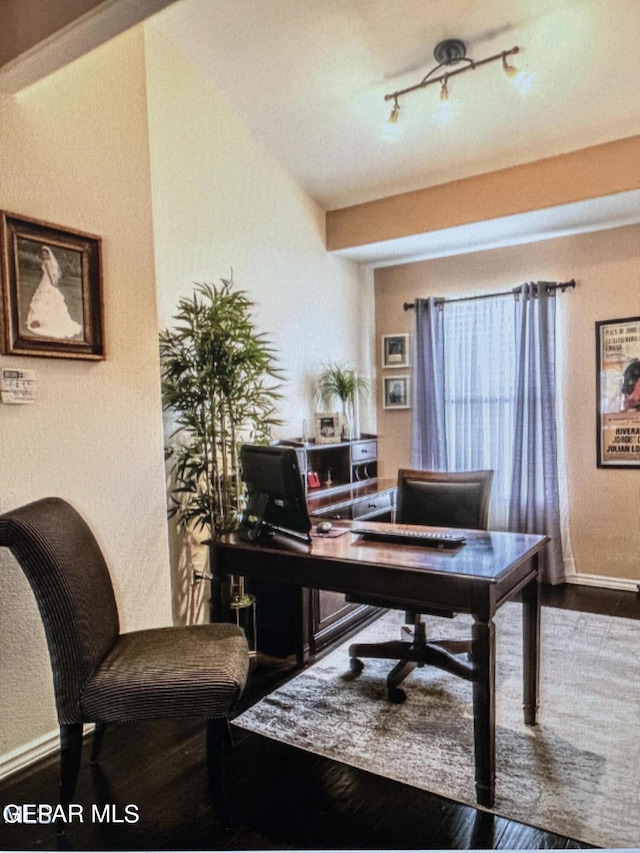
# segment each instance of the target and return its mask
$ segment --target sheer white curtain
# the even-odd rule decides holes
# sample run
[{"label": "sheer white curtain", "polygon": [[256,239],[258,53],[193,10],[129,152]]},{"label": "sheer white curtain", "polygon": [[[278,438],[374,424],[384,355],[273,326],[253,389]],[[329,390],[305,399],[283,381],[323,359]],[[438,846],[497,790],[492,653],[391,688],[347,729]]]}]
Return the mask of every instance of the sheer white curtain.
[{"label": "sheer white curtain", "polygon": [[555,330],[555,293],[526,285],[515,295],[460,301],[416,300],[416,364],[414,386],[413,465],[418,468],[455,471],[492,468],[494,474],[489,523],[492,529],[545,533],[553,538],[545,559],[544,578],[553,584],[564,579],[560,527],[558,454],[556,445]]},{"label": "sheer white curtain", "polygon": [[444,389],[449,470],[494,469],[490,520],[491,529],[507,530],[510,490],[513,471],[512,448],[515,420],[515,341],[512,333],[514,301],[510,297],[448,304],[444,313],[445,335],[445,364]]}]

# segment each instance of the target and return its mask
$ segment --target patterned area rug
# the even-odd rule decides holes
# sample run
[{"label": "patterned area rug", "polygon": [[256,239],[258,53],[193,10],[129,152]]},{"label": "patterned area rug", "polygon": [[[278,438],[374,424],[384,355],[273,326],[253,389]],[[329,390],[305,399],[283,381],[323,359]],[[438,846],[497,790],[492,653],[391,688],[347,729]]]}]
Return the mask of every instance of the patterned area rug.
[{"label": "patterned area rug", "polygon": [[[497,614],[497,778],[495,814],[606,848],[640,847],[640,622],[543,607],[542,614],[541,706],[538,728],[525,727],[522,716],[521,607],[509,603]],[[429,667],[416,669],[403,684],[409,698],[400,706],[386,701],[385,679],[392,663],[367,659],[364,671],[355,678],[349,671],[348,642],[258,703],[234,721],[236,725],[326,757],[475,806],[471,683]],[[358,635],[358,641],[390,640],[398,635],[403,614],[390,612]],[[428,618],[429,636],[468,637],[471,622],[461,615],[454,620]]]}]

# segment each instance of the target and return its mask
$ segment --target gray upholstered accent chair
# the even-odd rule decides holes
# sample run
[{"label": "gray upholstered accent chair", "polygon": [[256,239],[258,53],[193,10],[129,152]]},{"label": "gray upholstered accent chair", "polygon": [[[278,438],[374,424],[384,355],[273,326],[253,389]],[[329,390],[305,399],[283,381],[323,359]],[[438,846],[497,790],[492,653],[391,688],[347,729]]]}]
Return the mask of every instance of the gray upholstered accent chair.
[{"label": "gray upholstered accent chair", "polygon": [[[487,529],[488,513],[493,471],[485,470],[451,473],[401,469],[398,473],[396,523],[454,528]],[[379,643],[352,644],[349,649],[351,671],[358,673],[363,669],[362,657],[389,659],[399,661],[387,676],[387,693],[390,702],[399,703],[406,701],[406,693],[398,685],[416,668],[427,664],[455,672],[457,668],[454,656],[470,652],[471,644],[469,640],[427,640],[426,626],[422,619],[423,615],[454,617],[455,613],[436,609],[417,612],[407,603],[405,609],[405,622],[412,628],[405,627],[402,632],[409,634],[409,639]],[[402,605],[396,601],[389,603],[374,600],[365,602],[399,610]]]},{"label": "gray upholstered accent chair", "polygon": [[80,762],[84,723],[97,723],[91,758],[95,761],[106,723],[175,718],[208,718],[207,757],[210,787],[221,819],[228,824],[221,768],[221,750],[228,738],[228,717],[245,686],[250,658],[243,630],[232,624],[213,624],[149,629],[120,634],[119,619],[110,575],[99,545],[83,518],[64,499],[46,498],[0,515],[0,546],[8,547],[22,568],[34,592],[43,621],[50,654],[60,734],[61,803],[70,804],[75,788]]}]

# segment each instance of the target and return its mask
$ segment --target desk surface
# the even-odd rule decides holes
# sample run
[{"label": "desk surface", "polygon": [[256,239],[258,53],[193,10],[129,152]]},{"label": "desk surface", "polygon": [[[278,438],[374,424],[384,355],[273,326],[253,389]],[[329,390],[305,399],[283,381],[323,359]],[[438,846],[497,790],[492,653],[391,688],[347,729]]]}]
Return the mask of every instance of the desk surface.
[{"label": "desk surface", "polygon": [[[463,612],[488,611],[492,612],[531,575],[531,557],[539,551],[548,540],[546,536],[488,531],[464,530],[468,543],[452,551],[419,546],[365,540],[350,532],[332,538],[314,538],[310,544],[298,543],[284,537],[276,537],[258,545],[244,542],[233,533],[212,542],[223,573],[239,573],[340,592],[391,596],[406,606],[424,603],[452,605]],[[352,522],[340,521],[333,524],[349,531]],[[227,568],[225,554],[232,563]]]}]

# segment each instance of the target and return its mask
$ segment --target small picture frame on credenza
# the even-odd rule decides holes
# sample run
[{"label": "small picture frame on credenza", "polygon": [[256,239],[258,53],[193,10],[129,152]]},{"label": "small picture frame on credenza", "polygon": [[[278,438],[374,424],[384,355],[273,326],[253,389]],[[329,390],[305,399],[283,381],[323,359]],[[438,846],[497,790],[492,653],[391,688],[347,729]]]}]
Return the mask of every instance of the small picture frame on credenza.
[{"label": "small picture frame on credenza", "polygon": [[338,412],[332,413],[315,413],[314,418],[314,432],[316,444],[328,444],[341,442],[341,418]]}]

